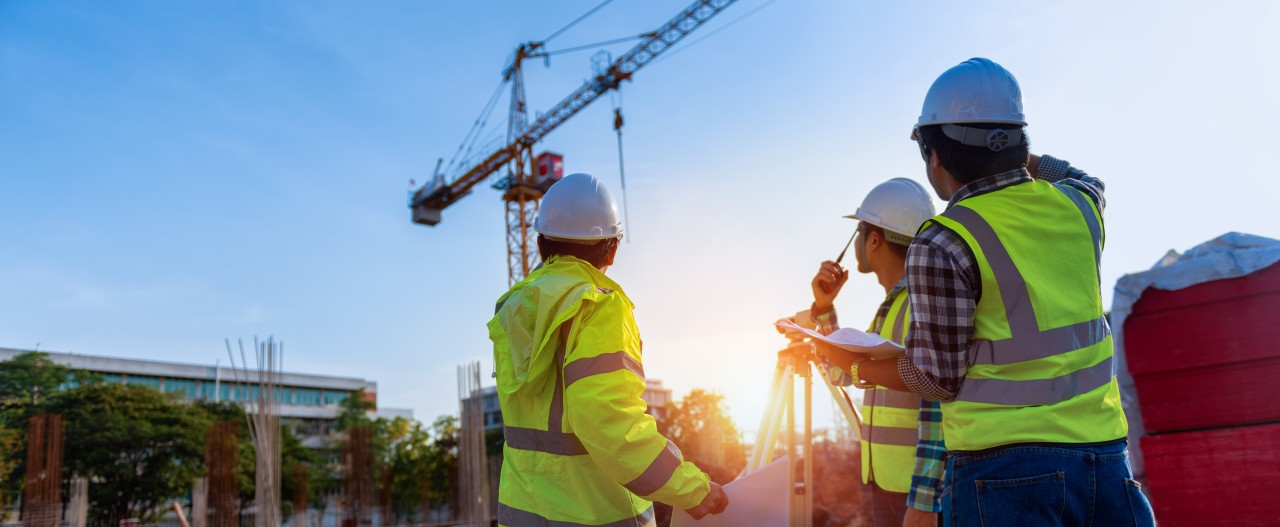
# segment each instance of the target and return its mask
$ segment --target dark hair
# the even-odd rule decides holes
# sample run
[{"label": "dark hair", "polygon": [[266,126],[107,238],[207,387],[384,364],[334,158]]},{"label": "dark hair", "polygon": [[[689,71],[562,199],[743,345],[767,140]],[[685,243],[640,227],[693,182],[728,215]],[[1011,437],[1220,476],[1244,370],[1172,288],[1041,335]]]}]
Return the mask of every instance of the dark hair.
[{"label": "dark hair", "polygon": [[893,254],[905,260],[908,249],[908,245],[902,245],[889,240],[886,236],[883,228],[872,224],[865,224],[863,232],[864,236],[871,232],[875,232],[879,233],[881,238],[885,241],[887,247]]},{"label": "dark hair", "polygon": [[607,238],[588,245],[562,241],[551,240],[540,234],[537,238],[537,243],[540,256],[543,261],[549,260],[552,256],[565,255],[576,257],[598,268],[605,266],[609,261],[610,254],[617,246],[619,238]]},{"label": "dark hair", "polygon": [[[972,146],[963,144],[946,136],[939,125],[930,125],[919,128],[920,134],[927,149],[937,152],[940,164],[961,183],[969,183],[981,178],[1023,167],[1027,164],[1029,149],[1029,140],[1024,127],[1022,139],[1019,145],[996,152],[991,151],[985,146]],[[1017,125],[986,123],[967,123],[962,126],[987,130],[998,128],[1008,129]]]}]

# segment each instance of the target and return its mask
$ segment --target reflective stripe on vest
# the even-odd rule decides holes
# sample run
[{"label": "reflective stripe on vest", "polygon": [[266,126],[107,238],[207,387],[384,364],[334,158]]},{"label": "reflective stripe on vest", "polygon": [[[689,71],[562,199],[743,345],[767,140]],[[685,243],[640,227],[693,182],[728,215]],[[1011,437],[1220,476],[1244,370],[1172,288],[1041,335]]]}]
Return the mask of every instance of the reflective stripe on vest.
[{"label": "reflective stripe on vest", "polygon": [[618,351],[593,357],[578,359],[564,367],[564,384],[566,388],[582,378],[625,369],[631,371],[641,378],[645,378],[642,366],[637,361],[624,351]]},{"label": "reflective stripe on vest", "polygon": [[646,512],[653,500],[677,504],[684,508],[695,507],[708,486],[706,478],[692,463],[680,462],[679,454],[657,430],[641,396],[644,385],[640,341],[633,315],[634,303],[599,270],[573,257],[553,257],[506,293],[503,308],[488,322],[498,384],[497,395],[508,427],[497,500],[504,506],[503,521],[512,525],[614,525],[631,527],[651,521]]},{"label": "reflective stripe on vest", "polygon": [[1093,242],[1093,246],[1095,258],[1095,264],[1100,267],[1100,261],[1103,244],[1103,235],[1101,227],[1093,213],[1093,209],[1089,202],[1089,199],[1082,193],[1060,185],[1053,186],[1069,198],[1080,210],[1090,231]]},{"label": "reflective stripe on vest", "polygon": [[656,525],[654,518],[654,509],[651,507],[635,517],[603,524],[585,524],[573,522],[550,520],[535,513],[523,510],[499,503],[497,507],[499,524],[509,527],[648,527]]},{"label": "reflective stripe on vest", "polygon": [[574,321],[571,319],[560,325],[560,342],[557,347],[554,356],[556,367],[556,381],[548,414],[548,423],[547,430],[524,428],[504,425],[504,438],[508,446],[518,449],[536,451],[567,456],[588,454],[586,449],[574,434],[562,432],[564,385],[563,381],[564,373],[561,367],[565,357],[568,338]]},{"label": "reflective stripe on vest", "polygon": [[[1104,317],[1040,332],[1026,282],[998,236],[988,222],[972,209],[956,205],[941,215],[961,224],[977,242],[997,282],[1012,338],[997,341],[975,340],[970,356],[973,364],[1008,364],[1046,358],[1097,344],[1111,335]],[[1022,381],[966,378],[956,399],[964,401],[1023,406],[1053,404],[1096,389],[1111,381],[1111,361],[1110,357],[1094,366],[1053,378]],[[1100,239],[1100,232],[1091,232],[1095,241]],[[1092,209],[1081,211],[1092,218]]]},{"label": "reflective stripe on vest", "polygon": [[917,444],[918,436],[918,432],[917,428],[900,428],[880,426],[874,426],[867,424],[863,424],[860,429],[864,437],[869,438],[868,441],[878,445],[886,445],[905,446],[914,448]]},{"label": "reflective stripe on vest", "polygon": [[668,440],[667,445],[648,466],[641,475],[623,486],[638,496],[646,496],[658,490],[669,480],[681,463],[682,459],[680,451],[674,443]]},{"label": "reflective stripe on vest", "polygon": [[973,313],[973,335],[967,354],[968,370],[955,398],[942,404],[942,423],[948,451],[978,451],[1016,443],[1096,443],[1124,437],[1127,427],[1115,378],[1111,331],[1103,313],[1098,266],[1104,235],[1100,213],[1083,193],[1072,187],[1031,180],[965,199],[928,222],[956,232],[973,256],[983,290]]},{"label": "reflective stripe on vest", "polygon": [[[865,421],[861,425],[862,483],[875,483],[879,488],[893,492],[905,492],[909,490],[914,466],[917,441],[920,398],[912,393],[877,387],[863,391],[863,416]],[[872,328],[877,333],[900,344],[905,342],[907,320],[910,312],[907,291],[903,288],[893,300],[879,328]]]},{"label": "reflective stripe on vest", "polygon": [[[555,365],[564,365],[556,368],[557,380],[548,414],[548,427],[546,431],[534,429],[504,426],[504,437],[508,445],[514,448],[567,456],[587,454],[587,450],[573,433],[562,432],[564,389],[582,378],[626,369],[644,380],[643,367],[624,351],[620,351],[576,360],[564,366],[568,337],[572,330],[572,319],[560,325],[560,342],[555,351]],[[638,477],[623,486],[636,495],[645,496],[658,490],[668,481],[682,462],[680,450],[669,440],[667,445]]]}]

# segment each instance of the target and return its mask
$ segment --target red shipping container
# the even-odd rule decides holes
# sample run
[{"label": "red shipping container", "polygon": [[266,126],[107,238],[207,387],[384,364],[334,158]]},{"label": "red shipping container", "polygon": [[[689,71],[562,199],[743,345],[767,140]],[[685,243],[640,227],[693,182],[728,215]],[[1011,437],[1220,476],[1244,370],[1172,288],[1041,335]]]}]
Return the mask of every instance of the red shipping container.
[{"label": "red shipping container", "polygon": [[1146,464],[1148,487],[1158,523],[1162,527],[1193,526],[1247,526],[1280,525],[1280,504],[1276,501],[1274,484],[1280,481],[1280,423],[1193,432],[1165,434],[1142,437],[1141,444]]},{"label": "red shipping container", "polygon": [[1144,422],[1147,432],[1165,432],[1280,421],[1280,263],[1242,277],[1209,282],[1174,291],[1147,289],[1125,321],[1124,346],[1129,369],[1135,381]]}]

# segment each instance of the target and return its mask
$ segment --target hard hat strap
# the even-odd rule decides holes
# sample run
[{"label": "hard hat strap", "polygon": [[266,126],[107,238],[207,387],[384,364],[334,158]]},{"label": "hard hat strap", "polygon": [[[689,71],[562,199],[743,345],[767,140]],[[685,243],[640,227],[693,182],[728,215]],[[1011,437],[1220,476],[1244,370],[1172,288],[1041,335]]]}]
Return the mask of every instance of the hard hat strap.
[{"label": "hard hat strap", "polygon": [[943,124],[941,129],[945,135],[951,139],[970,146],[984,146],[996,153],[1010,147],[1017,146],[1022,143],[1023,132],[1021,127],[1010,129],[997,128],[989,129],[966,127],[954,124]]}]

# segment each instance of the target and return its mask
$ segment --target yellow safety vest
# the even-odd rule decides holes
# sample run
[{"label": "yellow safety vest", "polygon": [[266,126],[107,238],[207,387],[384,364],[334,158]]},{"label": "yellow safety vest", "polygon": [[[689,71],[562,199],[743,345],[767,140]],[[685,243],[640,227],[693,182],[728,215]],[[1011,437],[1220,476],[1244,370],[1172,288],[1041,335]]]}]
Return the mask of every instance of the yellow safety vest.
[{"label": "yellow safety vest", "polygon": [[[873,482],[883,490],[904,493],[910,489],[917,445],[920,398],[914,394],[878,386],[864,391],[862,406],[863,423],[861,429],[862,483]],[[900,344],[905,344],[906,331],[910,323],[910,308],[907,291],[904,287],[894,298],[879,331],[880,335]]]},{"label": "yellow safety vest", "polygon": [[1125,437],[1128,430],[1114,373],[1112,337],[1101,304],[1099,265],[1104,238],[1102,217],[1094,203],[1076,188],[1039,181],[1031,181],[963,200],[930,221],[959,234],[973,254],[980,272],[981,294],[974,317],[974,334],[968,353],[968,371],[955,399],[941,404],[946,448],[953,451],[976,451],[1013,443],[1099,443]]},{"label": "yellow safety vest", "polygon": [[499,299],[495,317],[487,324],[493,342],[498,396],[504,422],[503,460],[499,490],[498,522],[505,526],[592,526],[629,527],[653,524],[652,500],[686,509],[697,506],[709,491],[708,477],[691,463],[684,461],[677,447],[658,432],[654,418],[646,414],[640,335],[633,317],[633,304],[617,284],[586,262],[570,256],[552,257]]}]

